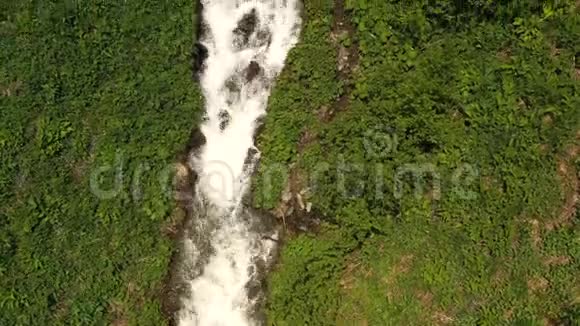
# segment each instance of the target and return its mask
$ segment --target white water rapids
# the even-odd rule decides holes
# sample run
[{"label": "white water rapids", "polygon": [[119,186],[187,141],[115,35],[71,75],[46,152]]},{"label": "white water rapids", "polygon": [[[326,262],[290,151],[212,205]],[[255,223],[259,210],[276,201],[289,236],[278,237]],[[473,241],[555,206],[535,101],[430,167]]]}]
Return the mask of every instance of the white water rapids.
[{"label": "white water rapids", "polygon": [[194,236],[185,240],[185,256],[194,271],[190,277],[186,277],[187,295],[182,300],[182,308],[177,319],[180,326],[236,326],[253,325],[261,323],[253,315],[260,296],[251,294],[249,290],[258,277],[260,261],[267,261],[276,243],[266,238],[276,238],[276,234],[261,234],[253,229],[242,204],[242,199],[249,185],[249,180],[259,157],[259,152],[254,145],[254,133],[261,117],[266,113],[267,101],[273,81],[282,69],[288,52],[297,42],[301,20],[298,0],[202,0],[203,12],[203,30],[200,41],[208,50],[200,80],[205,100],[206,117],[200,128],[206,143],[193,153],[190,161],[192,169],[198,176],[195,192],[198,209],[192,227]]}]

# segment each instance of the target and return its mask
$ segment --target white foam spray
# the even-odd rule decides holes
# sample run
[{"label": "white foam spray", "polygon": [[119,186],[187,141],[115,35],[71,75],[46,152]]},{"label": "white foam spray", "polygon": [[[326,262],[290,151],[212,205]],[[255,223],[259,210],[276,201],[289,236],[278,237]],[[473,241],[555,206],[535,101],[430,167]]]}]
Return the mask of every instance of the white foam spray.
[{"label": "white foam spray", "polygon": [[[188,296],[182,300],[184,306],[179,313],[179,326],[240,326],[257,324],[251,313],[258,299],[248,294],[248,285],[256,277],[258,260],[267,258],[276,244],[251,229],[248,220],[242,216],[242,200],[249,183],[249,179],[260,153],[254,146],[253,137],[260,117],[264,115],[272,83],[283,67],[288,52],[297,42],[300,24],[299,0],[202,0],[204,29],[201,42],[209,51],[200,80],[205,98],[206,118],[200,128],[207,142],[191,157],[192,169],[197,173],[196,198],[203,205],[204,216],[200,216],[194,224],[207,239],[210,249],[197,274],[188,280]],[[195,241],[186,241],[185,250],[193,266],[203,258]],[[213,227],[202,227],[209,224]]]}]

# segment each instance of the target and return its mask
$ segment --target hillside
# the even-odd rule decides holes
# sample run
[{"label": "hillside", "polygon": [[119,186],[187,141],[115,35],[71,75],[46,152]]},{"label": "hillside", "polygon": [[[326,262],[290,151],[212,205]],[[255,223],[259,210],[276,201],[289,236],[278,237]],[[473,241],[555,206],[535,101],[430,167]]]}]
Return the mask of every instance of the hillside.
[{"label": "hillside", "polygon": [[20,1],[4,0],[0,5],[0,325],[160,325],[164,323],[159,300],[172,249],[170,238],[176,216],[172,215],[171,180],[172,164],[185,146],[200,109],[201,97],[192,80],[191,63],[193,5],[190,1],[131,1],[123,2],[97,1],[90,4],[70,1]]},{"label": "hillside", "polygon": [[[580,195],[580,3],[574,0],[550,1],[304,0],[302,32],[269,98],[268,111],[256,140],[262,156],[247,201],[262,214],[271,213],[284,231],[279,259],[267,279],[266,314],[270,325],[580,325],[580,232],[578,199]],[[184,172],[188,146],[200,146],[203,98],[195,74],[203,58],[202,48],[194,42],[199,21],[192,1],[0,1],[0,325],[168,325],[180,298],[167,298],[168,276],[185,212],[175,201],[173,188],[191,186],[175,183],[174,173]]]},{"label": "hillside", "polygon": [[[580,102],[580,10],[573,1],[560,1],[558,5],[479,1],[454,2],[396,1],[307,1],[302,41],[290,55],[288,66],[272,96],[263,134],[258,141],[263,154],[261,172],[255,183],[255,203],[278,214],[291,231],[276,271],[270,276],[269,318],[274,325],[496,325],[500,324],[543,325],[577,324],[580,320],[579,244],[577,215]],[[306,228],[314,232],[303,234],[298,230]]]}]

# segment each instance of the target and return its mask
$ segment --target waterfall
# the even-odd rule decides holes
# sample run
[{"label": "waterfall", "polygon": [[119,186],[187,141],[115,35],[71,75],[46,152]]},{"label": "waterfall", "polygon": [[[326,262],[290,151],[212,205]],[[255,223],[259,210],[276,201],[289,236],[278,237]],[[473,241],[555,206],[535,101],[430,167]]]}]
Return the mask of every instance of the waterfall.
[{"label": "waterfall", "polygon": [[288,52],[297,42],[300,26],[300,3],[296,0],[201,0],[203,21],[200,42],[206,50],[207,56],[201,70],[200,81],[205,100],[205,114],[200,130],[206,141],[190,155],[190,166],[197,176],[192,223],[186,233],[183,256],[188,267],[184,277],[187,289],[178,318],[179,326],[210,325],[238,326],[260,324],[255,312],[263,295],[260,283],[261,274],[275,249],[277,233],[271,228],[259,230],[260,218],[243,207],[242,200],[248,189],[251,176],[261,153],[254,145],[254,134],[261,118],[266,114],[267,102],[273,82],[282,69]]}]

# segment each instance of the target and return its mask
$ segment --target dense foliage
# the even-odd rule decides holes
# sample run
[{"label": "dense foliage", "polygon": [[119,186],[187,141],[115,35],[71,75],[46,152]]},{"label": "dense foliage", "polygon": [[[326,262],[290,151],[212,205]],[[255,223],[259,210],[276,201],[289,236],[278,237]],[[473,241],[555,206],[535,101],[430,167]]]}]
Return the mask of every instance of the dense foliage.
[{"label": "dense foliage", "polygon": [[[288,180],[300,183],[313,207],[329,221],[318,235],[302,235],[290,240],[283,251],[280,264],[270,280],[269,317],[275,325],[371,325],[470,324],[474,325],[580,323],[580,247],[574,193],[577,189],[577,151],[580,122],[580,9],[575,1],[538,2],[518,1],[396,1],[346,0],[347,11],[356,29],[352,38],[333,35],[333,1],[306,1],[302,42],[291,52],[288,65],[271,97],[265,130],[259,139],[263,164],[254,186],[257,206],[275,209]],[[349,78],[337,82],[337,48],[341,46],[359,51],[360,61]],[[334,106],[339,110],[332,119],[321,119],[321,113]],[[348,90],[349,103],[344,108],[333,104]],[[282,166],[292,166],[292,172],[280,171]]]},{"label": "dense foliage", "polygon": [[[580,323],[580,252],[578,214],[573,195],[578,186],[578,132],[580,125],[580,17],[577,1],[443,1],[347,0],[345,6],[354,30],[337,31],[337,0],[305,0],[304,23],[300,43],[290,53],[286,68],[273,91],[259,144],[263,158],[254,186],[256,207],[276,209],[289,181],[326,221],[317,235],[305,234],[289,239],[269,283],[268,317],[274,325],[536,324]],[[193,6],[190,1],[0,1],[0,286],[0,325],[163,325],[159,304],[160,284],[167,270],[171,246],[165,234],[175,222],[169,193],[171,165],[196,121],[201,98],[191,79],[192,20]],[[338,64],[345,51],[359,54],[345,77]]]},{"label": "dense foliage", "polygon": [[2,0],[0,7],[0,325],[99,325],[108,324],[159,325],[163,323],[159,302],[161,282],[167,271],[171,245],[163,230],[170,226],[171,198],[165,191],[175,156],[184,146],[200,105],[200,95],[192,83],[190,58],[193,30],[191,1],[22,1]]}]

